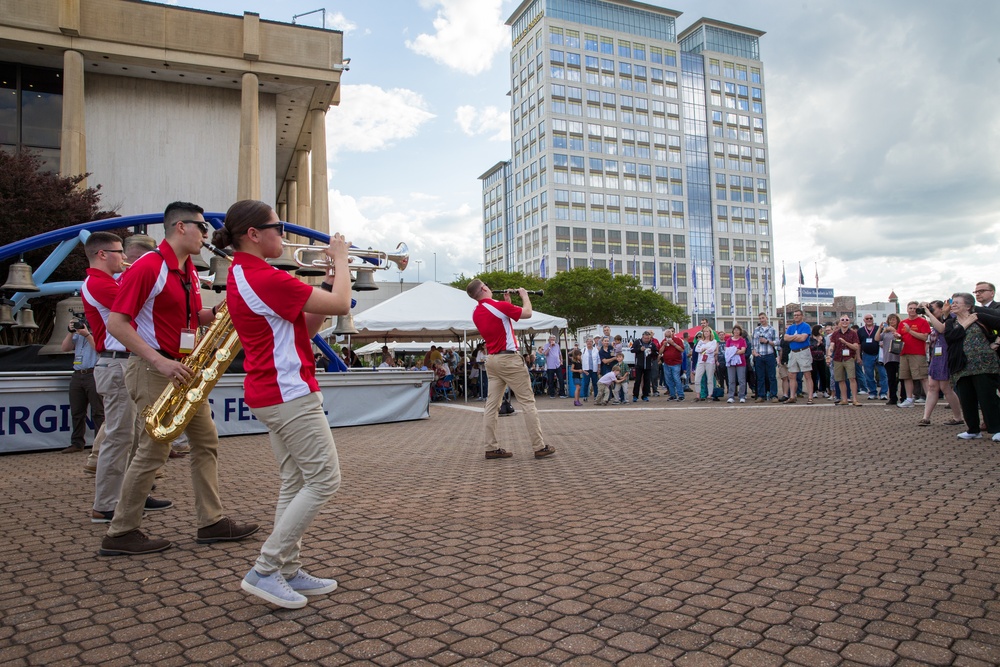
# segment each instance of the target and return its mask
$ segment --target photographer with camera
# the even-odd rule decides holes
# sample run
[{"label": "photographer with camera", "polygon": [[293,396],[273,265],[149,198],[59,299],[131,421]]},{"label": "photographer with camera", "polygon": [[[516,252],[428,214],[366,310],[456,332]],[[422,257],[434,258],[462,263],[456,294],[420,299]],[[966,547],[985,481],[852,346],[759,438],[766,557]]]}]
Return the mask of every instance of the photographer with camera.
[{"label": "photographer with camera", "polygon": [[93,337],[82,312],[72,312],[74,317],[61,344],[61,351],[66,352],[74,351],[73,372],[69,387],[69,398],[72,421],[72,429],[70,445],[61,451],[65,453],[79,452],[84,451],[87,409],[89,405],[95,433],[100,430],[104,420],[104,406],[100,395],[97,390],[93,372],[98,356]]}]

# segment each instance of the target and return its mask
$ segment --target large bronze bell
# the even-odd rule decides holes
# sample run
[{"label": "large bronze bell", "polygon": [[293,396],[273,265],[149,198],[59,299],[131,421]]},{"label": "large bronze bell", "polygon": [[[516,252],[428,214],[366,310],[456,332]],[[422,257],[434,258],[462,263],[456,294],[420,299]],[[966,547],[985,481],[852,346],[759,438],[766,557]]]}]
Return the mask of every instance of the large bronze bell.
[{"label": "large bronze bell", "polygon": [[82,316],[83,310],[83,299],[79,296],[72,296],[59,301],[56,305],[52,333],[47,343],[37,353],[41,355],[69,354],[73,352],[62,352],[61,344],[68,332],[74,320],[76,320],[78,315]]},{"label": "large bronze bell", "polygon": [[347,314],[338,316],[337,321],[332,333],[339,335],[351,335],[359,333],[354,323],[353,316],[349,311]]},{"label": "large bronze bell", "polygon": [[33,280],[32,271],[31,267],[21,259],[10,266],[6,283],[0,286],[0,289],[13,292],[39,292],[40,290]]},{"label": "large bronze bell", "polygon": [[2,299],[0,302],[0,326],[7,325],[12,325],[16,323],[16,321],[13,317],[12,312],[12,303],[6,299]]},{"label": "large bronze bell", "polygon": [[301,266],[294,272],[300,276],[325,276],[327,271],[325,267],[318,265],[329,261],[321,246],[317,246],[316,250],[307,249],[300,252],[299,260],[306,266]]},{"label": "large bronze bell", "polygon": [[217,292],[226,290],[229,271],[231,260],[221,257],[213,255],[210,261],[210,273],[214,274],[214,279],[212,285],[212,289]]},{"label": "large bronze bell", "polygon": [[33,310],[29,307],[24,307],[18,313],[16,323],[12,328],[23,329],[38,329],[38,327],[34,320]]},{"label": "large bronze bell", "polygon": [[356,279],[351,287],[355,291],[374,291],[379,289],[374,280],[373,274],[374,270],[358,270],[356,273]]}]

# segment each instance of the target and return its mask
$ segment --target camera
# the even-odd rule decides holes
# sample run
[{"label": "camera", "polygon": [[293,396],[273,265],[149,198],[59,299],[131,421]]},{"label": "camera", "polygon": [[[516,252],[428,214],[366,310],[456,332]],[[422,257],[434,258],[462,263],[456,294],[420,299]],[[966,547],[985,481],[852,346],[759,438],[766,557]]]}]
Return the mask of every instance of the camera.
[{"label": "camera", "polygon": [[926,309],[923,307],[917,307],[915,310],[917,314],[922,315],[926,314]]},{"label": "camera", "polygon": [[70,314],[74,317],[70,325],[70,332],[73,333],[87,328],[87,324],[84,313],[70,310]]}]

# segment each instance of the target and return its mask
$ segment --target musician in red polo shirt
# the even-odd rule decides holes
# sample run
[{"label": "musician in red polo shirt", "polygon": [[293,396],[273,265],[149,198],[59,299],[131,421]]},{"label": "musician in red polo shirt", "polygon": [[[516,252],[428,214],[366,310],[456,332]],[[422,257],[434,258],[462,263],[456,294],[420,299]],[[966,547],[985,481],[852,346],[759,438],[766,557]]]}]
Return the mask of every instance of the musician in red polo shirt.
[{"label": "musician in red polo shirt", "polygon": [[[190,257],[201,250],[209,228],[200,206],[186,202],[173,202],[164,212],[165,239],[156,249],[143,255],[122,275],[120,288],[107,322],[107,330],[132,353],[126,371],[126,384],[139,414],[156,400],[172,381],[190,381],[192,370],[180,360],[195,348],[195,332],[200,324],[209,324],[215,316],[210,308],[202,308],[198,275]],[[200,406],[186,428],[191,447],[191,472],[197,521],[196,542],[203,543],[240,540],[258,531],[258,524],[237,522],[225,516],[218,488],[218,435],[206,400]],[[125,474],[120,500],[99,553],[104,556],[141,554],[162,551],[172,546],[168,540],[147,537],[140,529],[145,500],[153,485],[156,471],[168,460],[170,443],[158,443],[143,430],[137,451]]]},{"label": "musician in red polo shirt", "polygon": [[301,538],[318,512],[339,488],[341,476],[336,448],[315,376],[315,363],[310,342],[327,316],[348,314],[351,305],[348,245],[340,234],[334,234],[325,252],[334,264],[321,290],[267,264],[266,259],[281,256],[283,225],[268,203],[246,199],[233,204],[227,212],[224,227],[216,231],[213,240],[217,247],[233,246],[236,250],[227,281],[227,305],[245,352],[245,400],[255,417],[268,427],[281,478],[273,531],[264,544],[256,563],[240,584],[244,590],[283,608],[305,607],[307,596],[329,593],[337,588],[336,580],[313,577],[300,567]]},{"label": "musician in red polo shirt", "polygon": [[[93,523],[110,523],[121,494],[123,480],[133,442],[136,412],[134,403],[126,388],[125,375],[129,354],[123,345],[107,331],[106,325],[119,290],[119,285],[113,276],[122,271],[124,256],[122,239],[113,233],[100,231],[90,234],[83,246],[90,266],[81,287],[81,295],[87,320],[93,332],[95,345],[99,358],[94,370],[94,379],[105,408],[104,438],[97,464],[94,502],[90,517]],[[145,511],[169,509],[173,503],[168,500],[148,497],[144,504]]]},{"label": "musician in red polo shirt", "polygon": [[536,458],[542,458],[552,455],[556,450],[544,443],[528,370],[518,352],[518,343],[512,324],[523,317],[530,318],[532,311],[530,299],[524,287],[517,290],[524,306],[517,306],[511,303],[510,292],[504,294],[504,301],[493,300],[491,289],[479,279],[474,279],[467,287],[467,294],[478,302],[472,317],[478,331],[485,341],[487,354],[486,369],[491,389],[484,411],[486,459],[512,458],[512,453],[499,447],[496,429],[499,405],[508,385],[522,407]]}]

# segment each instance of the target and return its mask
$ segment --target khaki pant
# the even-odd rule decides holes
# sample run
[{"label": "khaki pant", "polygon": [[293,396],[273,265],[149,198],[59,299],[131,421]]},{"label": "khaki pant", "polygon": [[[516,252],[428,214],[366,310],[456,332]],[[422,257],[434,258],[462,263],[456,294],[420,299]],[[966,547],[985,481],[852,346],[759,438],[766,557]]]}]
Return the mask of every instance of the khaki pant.
[{"label": "khaki pant", "polygon": [[253,415],[269,428],[272,449],[280,470],[281,484],[275,514],[273,531],[263,545],[255,567],[258,573],[267,575],[279,570],[286,579],[296,574],[301,566],[300,556],[301,538],[317,514],[339,488],[341,479],[338,456],[329,424],[323,410],[322,393],[315,392],[282,404],[252,409]]},{"label": "khaki pant", "polygon": [[490,390],[484,410],[485,444],[487,452],[499,448],[496,430],[498,410],[506,388],[509,386],[524,412],[528,433],[535,451],[545,447],[542,435],[529,373],[520,355],[516,354],[490,354],[486,361],[486,370],[490,385]]},{"label": "khaki pant", "polygon": [[[191,458],[190,465],[198,529],[209,526],[223,519],[224,512],[218,490],[218,436],[207,400],[200,405],[185,431],[191,441]],[[111,537],[120,536],[140,527],[144,504],[154,482],[156,472],[169,458],[170,444],[156,442],[143,429],[137,451],[125,474],[120,500],[108,532]],[[126,371],[126,385],[140,415],[145,407],[154,403],[169,383],[168,379],[141,357],[131,356]]]},{"label": "khaki pant", "polygon": [[[100,446],[96,475],[94,509],[103,512],[114,511],[120,497],[124,475],[137,438],[135,405],[126,386],[127,358],[101,358],[96,365],[94,372],[97,388],[104,402],[105,422],[102,428],[103,440]],[[99,449],[95,439],[94,450]]]}]

